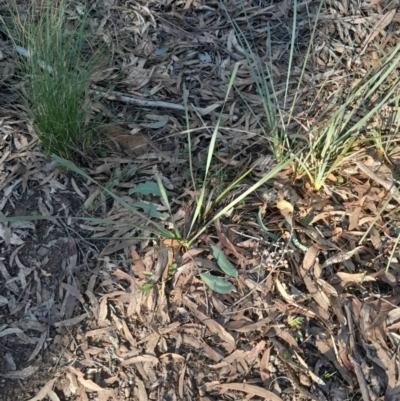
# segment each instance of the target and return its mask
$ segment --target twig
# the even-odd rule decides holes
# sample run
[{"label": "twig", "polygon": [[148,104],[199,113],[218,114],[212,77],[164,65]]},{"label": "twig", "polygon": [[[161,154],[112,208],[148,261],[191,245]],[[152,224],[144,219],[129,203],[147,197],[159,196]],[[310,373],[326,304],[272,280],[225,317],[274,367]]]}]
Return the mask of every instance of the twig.
[{"label": "twig", "polygon": [[374,181],[386,189],[396,201],[400,204],[400,193],[396,186],[394,186],[394,183],[388,181],[381,178],[362,162],[357,162],[357,167],[361,170]]},{"label": "twig", "polygon": [[[155,107],[171,109],[175,110],[184,111],[186,106],[179,104],[160,101],[146,100],[134,98],[126,95],[120,92],[106,92],[92,89],[89,92],[96,95],[107,98],[109,100],[116,100],[124,103],[136,105],[146,107]],[[208,114],[217,108],[221,106],[222,102],[218,102],[206,108],[201,108],[190,105],[189,108],[190,110],[198,112],[200,115],[204,115]]]}]

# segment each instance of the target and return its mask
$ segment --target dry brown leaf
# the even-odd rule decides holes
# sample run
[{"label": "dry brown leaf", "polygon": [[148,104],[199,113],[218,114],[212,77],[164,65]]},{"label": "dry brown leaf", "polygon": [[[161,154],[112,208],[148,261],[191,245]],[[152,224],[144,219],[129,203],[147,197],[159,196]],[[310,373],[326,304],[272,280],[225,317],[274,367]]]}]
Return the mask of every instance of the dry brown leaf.
[{"label": "dry brown leaf", "polygon": [[128,281],[131,286],[131,284],[135,285],[135,281],[134,278],[127,273],[117,268],[111,273],[114,275],[120,280],[124,280]]},{"label": "dry brown leaf", "polygon": [[368,344],[363,341],[362,340],[362,345],[365,351],[368,358],[379,366],[383,369],[386,370],[390,363],[390,353],[381,346],[378,342],[370,340],[370,344]]},{"label": "dry brown leaf", "polygon": [[320,250],[320,248],[315,244],[312,245],[312,246],[308,248],[304,256],[303,261],[303,269],[309,271],[314,264]]},{"label": "dry brown leaf", "polygon": [[378,21],[370,35],[366,38],[362,45],[363,49],[361,52],[362,55],[364,53],[369,43],[374,40],[375,37],[381,32],[390,24],[393,19],[393,18],[396,13],[396,8],[394,8],[390,11],[389,11]]},{"label": "dry brown leaf", "polygon": [[110,331],[114,331],[115,329],[116,328],[111,326],[109,327],[101,328],[88,331],[85,333],[85,338],[94,337],[94,338],[98,338],[105,334],[106,334]]},{"label": "dry brown leaf", "polygon": [[270,354],[272,347],[269,347],[269,348],[265,350],[260,362],[260,367],[259,365],[260,372],[260,376],[263,381],[264,382],[270,379],[271,377],[271,373],[269,372]]},{"label": "dry brown leaf", "polygon": [[230,330],[236,331],[242,333],[246,333],[258,330],[271,323],[271,319],[272,318],[268,317],[254,323],[251,323],[239,321],[228,322],[228,323],[224,326]]},{"label": "dry brown leaf", "polygon": [[140,355],[138,356],[137,356],[130,358],[127,360],[121,362],[120,366],[127,366],[132,364],[143,363],[150,363],[155,365],[158,364],[159,360],[155,356],[149,355]]},{"label": "dry brown leaf", "polygon": [[322,310],[320,313],[325,320],[329,319],[327,312],[329,310],[330,302],[328,298],[325,293],[321,292],[316,284],[313,279],[310,273],[301,266],[300,265],[299,270],[300,275],[304,282],[307,288],[308,292],[316,302],[320,306]]},{"label": "dry brown leaf", "polygon": [[330,296],[338,297],[338,294],[335,288],[324,280],[319,278],[316,281],[317,283],[329,297]]},{"label": "dry brown leaf", "polygon": [[69,386],[70,391],[71,389],[72,394],[76,394],[79,388],[79,386],[76,377],[73,373],[69,372],[66,372],[66,375],[70,383]]},{"label": "dry brown leaf", "polygon": [[[358,381],[363,401],[372,401],[371,399],[369,390],[366,378],[364,373],[361,368],[361,364],[350,354],[349,353],[348,357],[350,361],[354,368],[354,371]],[[352,351],[355,352],[355,349]],[[376,399],[374,396],[374,400]]]},{"label": "dry brown leaf", "polygon": [[277,202],[276,206],[280,211],[281,215],[284,217],[291,216],[293,213],[294,209],[293,205],[289,202],[285,200],[281,197],[281,199]]},{"label": "dry brown leaf", "polygon": [[161,246],[159,250],[156,265],[154,269],[154,271],[152,275],[147,281],[148,284],[154,284],[159,281],[159,280],[162,276],[164,271],[167,267],[168,259],[168,248]]},{"label": "dry brown leaf", "polygon": [[113,390],[100,387],[99,385],[95,383],[91,380],[85,379],[83,373],[81,372],[77,369],[71,366],[68,366],[68,370],[76,376],[78,380],[86,389],[97,392],[98,394],[98,398],[99,400],[101,395],[107,398],[112,397],[115,401],[119,401]]},{"label": "dry brown leaf", "polygon": [[313,382],[321,386],[325,386],[326,384],[324,381],[311,370],[303,358],[295,351],[294,352],[294,353],[296,357],[299,362],[307,371],[307,378],[310,377]]},{"label": "dry brown leaf", "polygon": [[282,401],[282,399],[278,396],[272,392],[260,387],[244,383],[228,383],[226,384],[211,384],[212,387],[221,389],[224,393],[227,391],[231,390],[244,392],[253,396],[258,396],[270,401]]},{"label": "dry brown leaf", "polygon": [[238,167],[245,163],[245,159],[241,160],[229,159],[224,158],[216,153],[214,153],[214,157],[215,157],[219,160],[225,164],[232,166]]},{"label": "dry brown leaf", "polygon": [[166,358],[170,358],[175,359],[179,361],[185,361],[185,358],[181,355],[174,353],[165,353],[167,354],[162,354],[159,358],[161,361]]},{"label": "dry brown leaf", "polygon": [[[293,307],[291,313],[294,314],[299,314],[303,315],[307,317],[314,318],[316,317],[316,313],[307,308],[304,307],[292,301],[288,301],[286,298],[285,300]],[[278,301],[275,302],[275,306],[281,310],[286,312],[290,312],[289,311],[291,308],[284,304],[278,300]],[[282,288],[283,289],[282,285],[280,283],[280,288],[278,285],[277,288],[278,289],[280,293]],[[286,292],[285,290],[286,295],[288,295]]]},{"label": "dry brown leaf", "polygon": [[236,350],[231,354],[229,355],[220,362],[214,365],[207,365],[212,369],[219,369],[225,366],[230,365],[234,362],[239,358],[243,358],[246,354],[246,351],[242,350]]},{"label": "dry brown leaf", "polygon": [[30,356],[28,360],[28,362],[32,361],[39,353],[42,348],[47,337],[47,330],[43,331],[40,337],[34,350]]},{"label": "dry brown leaf", "polygon": [[54,326],[57,327],[69,327],[78,324],[90,316],[86,313],[83,314],[70,319],[67,319],[63,321],[54,323]]},{"label": "dry brown leaf", "polygon": [[351,231],[358,227],[361,210],[362,210],[360,206],[356,206],[350,215],[348,230],[349,231]]},{"label": "dry brown leaf", "polygon": [[0,338],[8,335],[17,334],[23,334],[23,331],[21,329],[17,328],[9,328],[0,331]]},{"label": "dry brown leaf", "polygon": [[179,375],[178,384],[178,393],[180,398],[183,399],[184,397],[184,381],[186,370],[186,364],[185,364],[182,369]]},{"label": "dry brown leaf", "polygon": [[235,341],[232,335],[227,332],[221,325],[204,314],[197,309],[197,305],[189,300],[185,296],[184,300],[184,304],[188,307],[199,321],[207,326],[212,333],[218,335],[222,341],[222,345],[230,354],[235,348]]},{"label": "dry brown leaf", "polygon": [[131,245],[130,250],[131,257],[133,261],[131,266],[131,270],[135,276],[139,278],[140,279],[144,279],[145,277],[143,274],[144,270],[145,272],[145,267],[143,262],[142,262],[140,257],[133,245],[132,247]]},{"label": "dry brown leaf", "polygon": [[57,378],[54,378],[46,383],[36,395],[32,398],[27,401],[40,401],[47,396],[50,391],[51,391],[53,387],[55,382],[56,382]]},{"label": "dry brown leaf", "polygon": [[81,384],[78,390],[77,395],[79,401],[89,401],[89,399],[86,392],[85,387],[82,385]]},{"label": "dry brown leaf", "polygon": [[126,319],[122,319],[122,324],[125,337],[133,347],[136,347],[136,342],[131,333],[129,329],[125,320]]},{"label": "dry brown leaf", "polygon": [[373,277],[364,273],[351,273],[339,272],[332,276],[331,280],[331,284],[335,285],[340,284],[340,288],[344,288],[350,285],[355,284],[371,281],[375,281],[377,280]]},{"label": "dry brown leaf", "polygon": [[329,258],[323,263],[322,268],[325,268],[332,265],[332,264],[341,263],[349,259],[360,250],[364,248],[363,246],[359,246],[350,251],[337,254],[330,258]]},{"label": "dry brown leaf", "polygon": [[348,370],[339,362],[336,356],[334,348],[330,339],[324,340],[317,339],[315,343],[320,353],[324,355],[335,367],[335,368],[351,387],[353,384],[353,380],[352,376]]},{"label": "dry brown leaf", "polygon": [[147,146],[148,142],[145,136],[139,133],[132,135],[130,131],[117,126],[109,126],[104,128],[104,134],[107,139],[108,137],[108,147],[114,148],[114,143],[118,149],[130,155],[141,155],[147,152]]},{"label": "dry brown leaf", "polygon": [[388,385],[386,389],[384,401],[397,401],[399,396],[400,383],[399,374],[400,376],[398,361],[398,353],[394,353],[387,368]]},{"label": "dry brown leaf", "polygon": [[275,281],[276,288],[277,288],[280,294],[286,302],[293,304],[296,304],[294,296],[287,293],[286,289],[283,286],[278,278]]},{"label": "dry brown leaf", "polygon": [[218,363],[219,362],[223,359],[223,356],[219,351],[214,348],[211,347],[204,341],[200,343],[200,347],[203,351],[206,356],[211,360]]},{"label": "dry brown leaf", "polygon": [[297,342],[294,338],[288,331],[283,328],[282,329],[276,328],[271,328],[271,330],[266,334],[270,337],[275,336],[279,337],[291,346],[296,352],[300,354],[304,352],[299,348],[299,346]]},{"label": "dry brown leaf", "polygon": [[377,327],[380,327],[384,325],[386,329],[386,318],[390,312],[394,309],[398,309],[395,307],[397,306],[392,303],[382,302],[381,300],[377,300],[379,301],[378,303],[379,307],[378,312],[370,326],[369,325],[368,330],[371,330]]},{"label": "dry brown leaf", "polygon": [[60,401],[60,400],[56,393],[52,390],[50,390],[47,395],[51,401]]},{"label": "dry brown leaf", "polygon": [[136,388],[135,389],[135,393],[137,397],[138,400],[143,401],[148,401],[148,397],[144,383],[140,379],[136,378],[138,379],[135,379]]},{"label": "dry brown leaf", "polygon": [[223,245],[225,247],[234,254],[234,256],[238,259],[239,263],[242,258],[243,258],[241,254],[238,252],[236,248],[226,236],[222,233],[220,221],[218,218],[215,222],[215,226],[217,233],[219,239]]},{"label": "dry brown leaf", "polygon": [[70,285],[66,283],[61,283],[61,287],[62,287],[72,295],[76,298],[83,304],[85,304],[85,301],[82,295],[77,288]]},{"label": "dry brown leaf", "polygon": [[29,366],[25,368],[18,371],[12,371],[2,374],[0,374],[0,378],[1,377],[8,379],[13,379],[22,380],[27,378],[31,376],[36,373],[36,372],[39,368],[39,366]]},{"label": "dry brown leaf", "polygon": [[3,262],[0,259],[0,272],[3,276],[6,284],[5,285],[11,289],[14,293],[18,294],[19,292],[18,286],[11,280],[12,278],[8,272]]},{"label": "dry brown leaf", "polygon": [[287,370],[288,377],[289,377],[295,386],[300,392],[304,397],[317,401],[319,401],[319,399],[312,394],[302,386],[300,384],[297,378],[292,369],[288,364],[289,363],[285,363]]},{"label": "dry brown leaf", "polygon": [[256,344],[251,351],[248,352],[244,359],[250,365],[252,365],[264,348],[265,348],[266,342],[262,340]]},{"label": "dry brown leaf", "polygon": [[0,295],[0,307],[2,307],[8,304],[9,300],[8,302],[8,299],[3,296]]}]

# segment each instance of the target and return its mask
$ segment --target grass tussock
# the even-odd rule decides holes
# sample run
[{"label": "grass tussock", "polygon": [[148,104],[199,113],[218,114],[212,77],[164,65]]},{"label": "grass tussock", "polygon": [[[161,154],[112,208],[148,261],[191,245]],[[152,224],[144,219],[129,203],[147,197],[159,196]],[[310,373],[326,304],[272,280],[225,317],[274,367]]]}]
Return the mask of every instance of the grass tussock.
[{"label": "grass tussock", "polygon": [[[226,10],[227,17],[232,26],[238,42],[245,54],[247,67],[254,82],[255,89],[260,99],[264,116],[253,115],[260,123],[261,131],[271,140],[271,148],[277,161],[281,162],[292,156],[295,160],[294,167],[295,177],[306,176],[314,190],[319,191],[328,178],[334,178],[334,174],[345,159],[349,160],[364,142],[373,143],[381,153],[387,153],[387,143],[377,122],[382,118],[382,113],[397,109],[400,98],[400,79],[396,70],[400,64],[399,45],[386,52],[380,51],[380,61],[364,73],[363,79],[342,80],[346,83],[333,92],[329,87],[328,82],[322,84],[315,90],[316,96],[310,106],[305,105],[302,95],[304,88],[310,89],[305,78],[307,70],[312,71],[315,58],[315,40],[318,29],[318,18],[310,26],[308,44],[304,51],[302,65],[297,67],[298,75],[293,75],[294,60],[297,49],[295,40],[299,28],[297,24],[297,0],[292,3],[292,30],[286,53],[287,69],[281,82],[277,84],[272,63],[273,55],[272,36],[269,24],[265,28],[267,38],[264,49],[264,58],[255,50],[257,46]],[[252,28],[243,3],[241,9],[247,21],[247,31],[251,32]],[[325,5],[322,0],[313,11],[317,18]],[[391,132],[397,131],[397,120],[387,129]],[[302,110],[302,119],[297,119],[296,110]],[[245,103],[245,96],[237,90],[238,94]],[[253,112],[249,106],[249,113]]]},{"label": "grass tussock", "polygon": [[25,14],[17,11],[17,7],[13,7],[10,28],[13,32],[16,50],[20,55],[19,57],[23,83],[21,91],[23,102],[28,111],[36,132],[41,142],[43,150],[48,154],[54,154],[70,159],[77,154],[86,154],[96,140],[95,135],[96,130],[89,118],[91,103],[87,94],[90,78],[97,66],[98,54],[90,49],[87,42],[88,28],[87,12],[82,9],[69,14],[65,0],[40,0],[32,2]]}]

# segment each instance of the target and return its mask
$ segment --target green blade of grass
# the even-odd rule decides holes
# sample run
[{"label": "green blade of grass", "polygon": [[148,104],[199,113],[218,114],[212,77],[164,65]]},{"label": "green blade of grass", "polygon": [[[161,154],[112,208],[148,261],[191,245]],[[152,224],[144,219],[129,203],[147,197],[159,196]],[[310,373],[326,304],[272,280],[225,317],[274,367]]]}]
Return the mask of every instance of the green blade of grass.
[{"label": "green blade of grass", "polygon": [[56,154],[70,159],[76,150],[81,154],[93,150],[93,141],[98,132],[96,123],[90,120],[90,101],[86,95],[92,73],[96,70],[100,55],[93,47],[85,51],[89,34],[89,15],[87,11],[76,14],[74,18],[68,18],[69,4],[64,0],[41,0],[40,5],[41,12],[37,13],[38,2],[28,2],[25,15],[21,14],[16,2],[12,0],[9,4],[12,17],[6,21],[0,17],[17,50],[25,49],[24,55],[17,59],[22,75],[23,85],[20,94],[36,132],[41,142],[42,148],[47,155]]},{"label": "green blade of grass", "polygon": [[197,200],[195,209],[189,229],[189,233],[191,232],[199,216],[204,205],[204,200],[206,191],[206,187],[208,180],[208,175],[211,164],[219,130],[223,110],[233,86],[233,84],[237,74],[239,66],[239,63],[235,63],[229,82],[228,87],[223,104],[221,109],[221,113],[218,119],[215,127],[213,131],[208,149],[206,165],[203,183],[198,200]]},{"label": "green blade of grass", "polygon": [[257,189],[264,184],[291,163],[295,159],[296,155],[293,155],[285,161],[279,164],[265,175],[263,178],[258,181],[245,191],[233,201],[227,205],[219,211],[206,223],[203,226],[188,242],[188,246],[194,243],[204,231],[218,219],[222,217],[226,213],[244,199],[251,193]]},{"label": "green blade of grass", "polygon": [[182,237],[176,224],[173,218],[173,216],[172,212],[167,193],[161,179],[159,175],[157,173],[157,183],[161,193],[162,197],[163,200],[168,209],[174,229],[175,233],[177,239],[181,240],[183,238]]}]

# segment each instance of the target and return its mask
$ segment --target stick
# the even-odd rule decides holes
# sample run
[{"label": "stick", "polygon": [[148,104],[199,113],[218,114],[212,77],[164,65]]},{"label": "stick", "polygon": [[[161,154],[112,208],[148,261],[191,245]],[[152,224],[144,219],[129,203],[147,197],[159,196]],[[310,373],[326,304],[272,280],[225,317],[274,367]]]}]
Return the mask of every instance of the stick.
[{"label": "stick", "polygon": [[[185,111],[185,106],[178,104],[161,101],[144,100],[131,97],[124,94],[120,92],[105,92],[97,90],[90,90],[89,92],[96,95],[107,98],[109,100],[116,100],[124,103],[136,105],[146,107],[156,107],[165,108],[182,111]],[[201,108],[190,105],[189,108],[190,109],[197,112],[202,115],[208,114],[223,104],[219,102],[212,105],[206,108]]]}]

